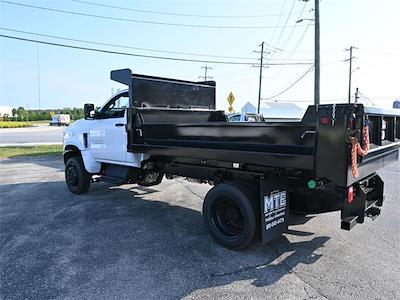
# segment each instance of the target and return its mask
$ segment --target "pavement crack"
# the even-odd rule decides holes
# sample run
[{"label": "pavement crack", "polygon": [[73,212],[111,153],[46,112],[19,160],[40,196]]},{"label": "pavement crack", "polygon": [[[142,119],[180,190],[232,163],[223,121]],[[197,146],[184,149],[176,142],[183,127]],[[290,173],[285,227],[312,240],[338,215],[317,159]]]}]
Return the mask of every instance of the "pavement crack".
[{"label": "pavement crack", "polygon": [[378,235],[379,239],[380,239],[386,244],[394,249],[397,249],[395,245],[394,245],[389,241],[382,237],[383,236]]}]

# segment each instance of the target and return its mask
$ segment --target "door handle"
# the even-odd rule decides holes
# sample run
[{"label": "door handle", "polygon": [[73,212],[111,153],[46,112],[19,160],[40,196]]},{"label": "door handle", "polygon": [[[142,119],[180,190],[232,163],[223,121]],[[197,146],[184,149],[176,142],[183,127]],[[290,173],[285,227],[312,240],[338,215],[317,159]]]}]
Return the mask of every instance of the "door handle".
[{"label": "door handle", "polygon": [[117,127],[121,127],[125,125],[126,124],[120,123],[116,123],[115,126]]}]

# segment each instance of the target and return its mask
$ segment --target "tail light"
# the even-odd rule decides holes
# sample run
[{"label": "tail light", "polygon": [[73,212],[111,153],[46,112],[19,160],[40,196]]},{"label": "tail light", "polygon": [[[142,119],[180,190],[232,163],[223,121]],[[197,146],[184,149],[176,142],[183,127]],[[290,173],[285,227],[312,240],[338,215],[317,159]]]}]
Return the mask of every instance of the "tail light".
[{"label": "tail light", "polygon": [[320,121],[322,125],[326,125],[329,124],[330,120],[328,117],[325,116],[321,118]]},{"label": "tail light", "polygon": [[347,200],[349,204],[352,203],[352,202],[354,198],[354,190],[353,186],[349,186],[351,187],[348,187]]}]

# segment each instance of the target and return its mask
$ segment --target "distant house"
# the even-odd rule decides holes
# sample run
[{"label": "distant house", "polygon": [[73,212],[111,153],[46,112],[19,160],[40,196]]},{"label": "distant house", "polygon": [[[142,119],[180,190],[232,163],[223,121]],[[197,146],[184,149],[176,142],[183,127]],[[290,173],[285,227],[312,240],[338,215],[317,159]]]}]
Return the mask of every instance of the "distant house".
[{"label": "distant house", "polygon": [[[304,110],[295,104],[293,103],[271,102],[264,102],[260,108],[260,112],[264,117],[268,121],[274,121],[297,120],[302,118],[304,114]],[[257,113],[257,108],[252,103],[248,102],[241,108],[241,113]]]},{"label": "distant house", "polygon": [[256,105],[255,107],[252,103],[248,102],[242,107],[241,112],[242,113],[257,113],[257,112]]},{"label": "distant house", "polygon": [[395,108],[400,109],[400,99],[393,102],[393,108]]},{"label": "distant house", "polygon": [[12,107],[6,106],[0,106],[0,117],[11,117],[13,116],[12,111]]}]

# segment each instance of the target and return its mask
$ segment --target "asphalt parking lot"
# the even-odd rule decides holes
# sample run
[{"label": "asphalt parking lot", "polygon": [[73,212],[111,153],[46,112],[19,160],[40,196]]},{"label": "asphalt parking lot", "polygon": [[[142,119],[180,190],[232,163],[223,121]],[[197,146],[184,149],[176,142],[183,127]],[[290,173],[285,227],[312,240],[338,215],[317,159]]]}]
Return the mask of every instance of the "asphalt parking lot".
[{"label": "asphalt parking lot", "polygon": [[0,160],[0,298],[9,299],[173,299],[177,298],[200,299],[325,299],[400,299],[400,162],[380,172],[386,184],[386,198],[381,217],[357,226],[350,232],[340,231],[339,212],[315,216],[293,217],[289,232],[276,241],[268,245],[257,244],[243,251],[237,252],[222,248],[213,242],[203,227],[201,212],[202,199],[210,187],[187,182],[182,179],[166,180],[159,186],[146,188],[129,185],[114,187],[104,183],[93,184],[87,195],[79,196],[69,193],[64,182],[63,163],[60,157],[39,157],[4,159]]}]

